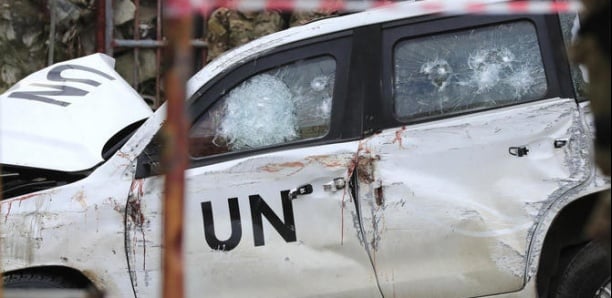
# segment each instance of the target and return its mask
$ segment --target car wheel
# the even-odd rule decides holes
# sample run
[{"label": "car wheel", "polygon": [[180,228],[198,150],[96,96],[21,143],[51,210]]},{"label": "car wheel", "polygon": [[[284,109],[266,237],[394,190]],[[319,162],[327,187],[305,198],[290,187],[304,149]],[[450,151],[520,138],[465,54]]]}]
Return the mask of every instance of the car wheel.
[{"label": "car wheel", "polygon": [[579,249],[570,256],[567,265],[560,269],[558,285],[554,292],[553,298],[610,298],[610,262],[606,254],[606,250],[596,243],[590,242]]},{"label": "car wheel", "polygon": [[15,274],[11,274],[4,276],[4,288],[23,288],[27,289],[46,288],[79,288],[78,284],[60,276],[48,275],[36,273],[19,273]]}]

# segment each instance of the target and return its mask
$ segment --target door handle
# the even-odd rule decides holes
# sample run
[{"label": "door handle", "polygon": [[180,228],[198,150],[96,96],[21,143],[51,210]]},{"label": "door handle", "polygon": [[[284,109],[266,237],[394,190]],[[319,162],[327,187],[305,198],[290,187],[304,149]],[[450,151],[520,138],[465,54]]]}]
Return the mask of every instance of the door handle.
[{"label": "door handle", "polygon": [[300,195],[305,195],[310,194],[313,192],[313,188],[311,184],[306,184],[292,190],[290,190],[289,194],[289,198],[291,199],[295,199]]},{"label": "door handle", "polygon": [[556,148],[558,149],[563,147],[568,144],[569,141],[566,139],[556,139],[558,140],[554,140],[554,148]]},{"label": "door handle", "polygon": [[520,146],[516,147],[509,147],[508,151],[510,155],[521,157],[527,155],[529,151],[526,146]]},{"label": "door handle", "polygon": [[333,181],[325,184],[323,186],[324,191],[333,192],[338,191],[336,190],[344,189],[346,185],[346,181],[344,178],[340,177],[338,178],[333,179]]}]

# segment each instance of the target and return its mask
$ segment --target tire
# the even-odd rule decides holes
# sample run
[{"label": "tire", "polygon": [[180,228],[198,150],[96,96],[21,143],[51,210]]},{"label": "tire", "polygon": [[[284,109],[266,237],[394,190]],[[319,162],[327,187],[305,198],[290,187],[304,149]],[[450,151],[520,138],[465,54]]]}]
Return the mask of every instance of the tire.
[{"label": "tire", "polygon": [[591,242],[574,251],[569,257],[569,260],[563,268],[560,268],[558,286],[553,291],[552,297],[559,298],[578,298],[611,297],[606,295],[606,287],[609,291],[610,285],[610,262],[607,256],[606,251],[601,245]]},{"label": "tire", "polygon": [[36,289],[48,289],[73,288],[79,288],[78,284],[70,281],[60,276],[47,275],[38,273],[15,273],[4,276],[4,287],[7,288]]}]

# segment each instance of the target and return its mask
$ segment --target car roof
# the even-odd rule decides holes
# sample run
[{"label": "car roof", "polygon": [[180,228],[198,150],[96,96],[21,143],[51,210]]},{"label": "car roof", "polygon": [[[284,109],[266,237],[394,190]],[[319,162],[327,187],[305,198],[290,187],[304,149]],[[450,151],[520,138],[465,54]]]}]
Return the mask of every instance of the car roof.
[{"label": "car roof", "polygon": [[[227,52],[212,61],[201,70],[191,77],[187,84],[187,94],[189,98],[200,88],[210,80],[222,72],[242,62],[263,54],[275,48],[295,42],[366,25],[381,23],[442,12],[446,10],[468,5],[474,7],[491,3],[510,2],[506,0],[452,0],[448,1],[426,0],[417,2],[409,1],[398,2],[357,13],[323,19],[314,22],[280,31],[257,39]],[[446,6],[440,3],[448,4]]]}]

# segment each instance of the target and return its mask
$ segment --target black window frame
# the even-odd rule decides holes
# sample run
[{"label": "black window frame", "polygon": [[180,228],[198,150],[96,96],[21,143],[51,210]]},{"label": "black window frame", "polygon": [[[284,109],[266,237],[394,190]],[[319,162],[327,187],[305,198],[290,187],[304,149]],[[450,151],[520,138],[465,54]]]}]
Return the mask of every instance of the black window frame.
[{"label": "black window frame", "polygon": [[[559,27],[558,27],[561,32],[561,37],[563,41],[564,49],[563,53],[565,58],[567,62],[567,66],[570,70],[574,97],[579,102],[585,102],[589,100],[587,92],[588,86],[589,83],[584,80],[583,73],[584,70],[579,69],[579,65],[572,62],[567,51],[568,47],[570,47],[572,43],[571,36],[566,37],[563,32],[563,23],[562,17],[571,17],[577,17],[580,22],[580,15],[577,13],[562,13],[556,15],[557,22]],[[575,76],[579,77],[579,81],[575,81]],[[578,87],[583,88],[583,90],[578,91]],[[566,38],[570,38],[569,40]]]}]

